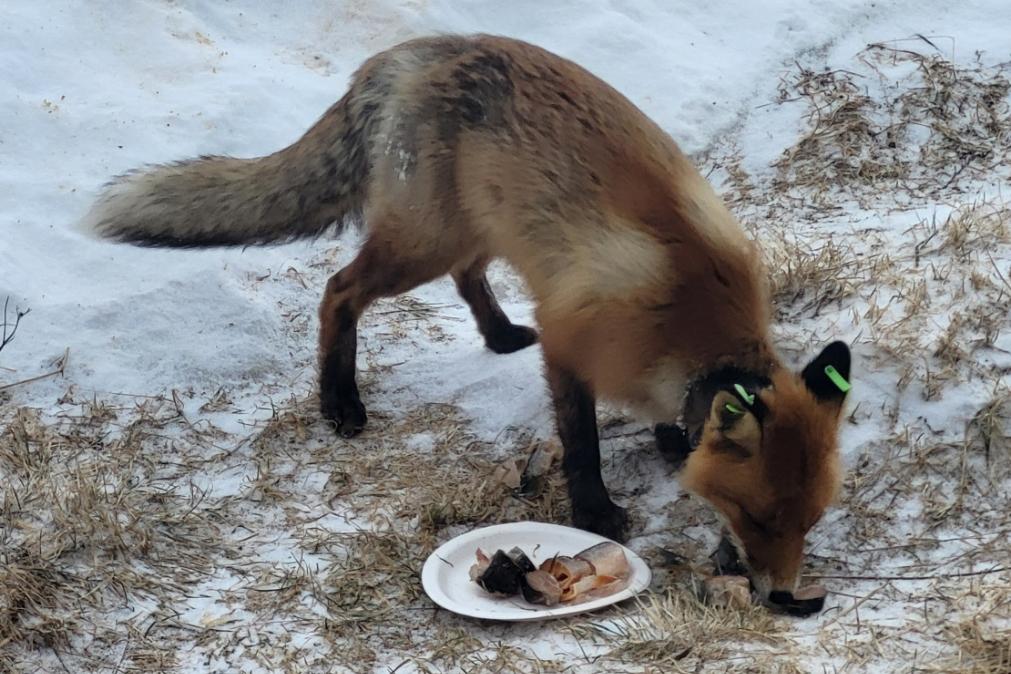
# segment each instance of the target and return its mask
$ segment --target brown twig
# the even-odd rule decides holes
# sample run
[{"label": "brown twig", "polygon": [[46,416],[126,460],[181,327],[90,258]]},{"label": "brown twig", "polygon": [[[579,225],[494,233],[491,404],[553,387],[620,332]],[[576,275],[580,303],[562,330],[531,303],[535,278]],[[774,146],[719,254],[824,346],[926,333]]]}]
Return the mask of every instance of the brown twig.
[{"label": "brown twig", "polygon": [[58,361],[58,366],[53,371],[11,383],[0,385],[0,391],[2,391],[20,385],[30,383],[58,375],[63,376],[69,357],[69,346],[65,351],[63,356]]},{"label": "brown twig", "polygon": [[0,350],[7,346],[13,339],[16,333],[22,318],[32,311],[28,309],[22,311],[19,309],[15,308],[15,316],[13,325],[8,333],[9,322],[8,321],[8,311],[10,296],[6,296],[3,310],[2,337],[0,339]]},{"label": "brown twig", "polygon": [[914,576],[865,575],[810,575],[809,578],[820,579],[882,581],[903,581],[926,580],[969,577],[986,575],[1011,570],[1011,567],[1004,566],[990,569],[971,572],[959,572],[947,574],[918,575]]}]

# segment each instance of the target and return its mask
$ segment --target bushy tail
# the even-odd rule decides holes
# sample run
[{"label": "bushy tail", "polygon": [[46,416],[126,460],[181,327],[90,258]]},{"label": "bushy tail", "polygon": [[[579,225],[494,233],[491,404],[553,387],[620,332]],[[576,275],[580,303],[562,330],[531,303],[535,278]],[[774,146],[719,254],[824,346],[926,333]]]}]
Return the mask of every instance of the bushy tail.
[{"label": "bushy tail", "polygon": [[81,223],[81,228],[103,237],[144,246],[195,247],[264,244],[317,236],[333,225],[339,226],[361,209],[369,170],[368,143],[374,132],[376,104],[358,105],[352,92],[339,101],[295,144],[274,154],[254,159],[207,157],[130,172],[113,180]]}]

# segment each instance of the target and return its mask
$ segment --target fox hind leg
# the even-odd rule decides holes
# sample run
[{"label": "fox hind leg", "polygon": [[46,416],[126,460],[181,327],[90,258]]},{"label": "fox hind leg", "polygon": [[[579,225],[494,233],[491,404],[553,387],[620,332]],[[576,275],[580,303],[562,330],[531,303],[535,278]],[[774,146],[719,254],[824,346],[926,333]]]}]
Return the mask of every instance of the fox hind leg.
[{"label": "fox hind leg", "polygon": [[352,262],[329,279],[320,308],[319,357],[319,384],[321,412],[324,418],[332,422],[342,437],[352,437],[362,430],[368,418],[361,400],[356,380],[357,330],[358,320],[367,307],[378,298],[396,296],[446,273],[448,269],[433,261],[398,256],[398,250],[382,243],[380,237],[371,237]]},{"label": "fox hind leg", "polygon": [[370,302],[369,295],[358,281],[361,269],[365,267],[360,256],[328,280],[320,310],[319,358],[320,366],[319,378],[321,411],[324,418],[334,423],[338,432],[345,437],[350,437],[360,432],[366,421],[366,413],[358,392],[355,369],[357,346],[357,323],[361,314]]},{"label": "fox hind leg", "polygon": [[536,330],[527,326],[513,324],[500,307],[489,285],[485,271],[488,261],[482,258],[463,269],[453,272],[453,277],[460,295],[467,303],[477,323],[478,328],[490,350],[500,355],[514,352],[536,343],[538,338]]}]

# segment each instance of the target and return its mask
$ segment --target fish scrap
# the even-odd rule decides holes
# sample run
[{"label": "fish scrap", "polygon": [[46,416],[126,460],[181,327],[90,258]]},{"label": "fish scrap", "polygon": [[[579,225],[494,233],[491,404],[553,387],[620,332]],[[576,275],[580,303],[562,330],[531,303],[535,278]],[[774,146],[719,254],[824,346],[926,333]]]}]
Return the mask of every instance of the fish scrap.
[{"label": "fish scrap", "polygon": [[469,571],[470,579],[490,594],[501,597],[521,595],[527,602],[550,607],[563,603],[573,603],[608,596],[624,589],[632,571],[621,545],[611,542],[604,542],[586,549],[572,556],[556,555],[535,566],[520,548],[515,547],[508,551],[498,550],[490,557],[480,548],[476,551],[476,561]]}]

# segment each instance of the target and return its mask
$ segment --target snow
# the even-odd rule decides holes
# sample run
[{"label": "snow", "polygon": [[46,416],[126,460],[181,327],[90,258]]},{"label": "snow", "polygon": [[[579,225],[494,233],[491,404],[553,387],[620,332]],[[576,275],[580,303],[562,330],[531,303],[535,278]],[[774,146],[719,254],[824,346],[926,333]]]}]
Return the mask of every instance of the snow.
[{"label": "snow", "polygon": [[[805,127],[801,105],[774,105],[781,78],[796,62],[811,68],[853,68],[853,58],[870,42],[910,45],[926,35],[955,63],[996,65],[1010,60],[1011,5],[1001,0],[893,2],[804,0],[684,2],[427,0],[313,1],[282,5],[268,0],[105,3],[8,1],[0,20],[0,296],[30,310],[16,337],[0,354],[0,386],[47,373],[68,348],[70,357],[63,375],[9,388],[9,409],[25,405],[55,416],[68,389],[83,398],[134,400],[176,393],[187,419],[213,423],[238,445],[278,407],[314,388],[316,306],[325,278],[353,257],[355,238],[263,248],[186,251],[140,249],[91,240],[73,229],[108,178],[136,167],[204,154],[262,155],[291,143],[343,92],[350,74],[366,56],[407,38],[437,32],[489,32],[523,38],[571,58],[620,89],[693,154],[736,146],[745,169],[759,181],[773,175],[772,163]],[[551,435],[550,412],[537,348],[504,357],[488,354],[452,284],[443,279],[410,293],[436,311],[425,324],[367,316],[358,351],[370,410],[395,417],[432,400],[460,406],[475,435],[491,442],[512,427],[531,428],[542,438]],[[861,423],[845,427],[841,446],[847,467],[895,428],[880,410],[896,405],[905,421],[924,418],[954,438],[991,392],[982,382],[960,382],[939,399],[926,402],[918,385],[897,391],[898,374],[879,360],[856,363],[853,408]],[[827,231],[837,238],[855,237],[861,227],[876,227],[894,237],[925,218],[943,219],[954,206],[925,202],[899,213],[853,205]],[[865,328],[840,310],[825,315],[778,329],[792,348],[817,344],[827,335],[854,340]],[[236,581],[224,571],[197,589],[180,618],[191,623],[251,618],[251,613],[214,604],[215,589]],[[255,479],[255,467],[240,453],[226,472],[191,478],[211,498],[240,497]],[[491,280],[504,309],[516,323],[531,322],[532,309],[513,273],[495,266]],[[670,520],[665,505],[678,491],[659,488],[637,497],[650,517],[640,547]],[[833,533],[854,525],[842,505],[831,510],[808,546],[833,552]],[[530,642],[539,655],[575,654],[578,644],[560,632]],[[351,510],[326,513],[316,526],[347,533],[365,525]],[[229,665],[226,657],[194,654],[185,661],[185,672],[215,671]],[[259,564],[291,565],[290,541],[278,540],[275,549],[256,552]],[[916,534],[923,504],[911,501],[897,506],[894,516]],[[882,625],[902,624],[906,607],[881,603],[872,618]],[[982,360],[1007,367],[1007,330]],[[645,479],[664,469],[644,457],[628,474]],[[998,196],[1001,173],[975,185],[975,195]],[[306,493],[322,489],[330,473],[321,467],[303,483]],[[405,440],[422,453],[436,441],[425,432]],[[230,402],[209,412],[200,409],[222,389]],[[958,555],[965,541],[932,552],[934,560]],[[904,572],[913,557],[881,568],[883,574]],[[687,527],[682,536],[712,539],[705,527]],[[312,648],[315,636],[295,630],[299,647]],[[837,660],[809,655],[811,667],[839,665]],[[801,221],[801,231],[821,226]]]}]

